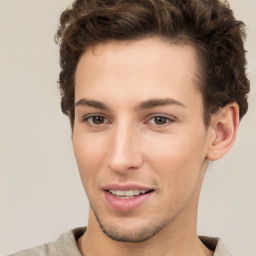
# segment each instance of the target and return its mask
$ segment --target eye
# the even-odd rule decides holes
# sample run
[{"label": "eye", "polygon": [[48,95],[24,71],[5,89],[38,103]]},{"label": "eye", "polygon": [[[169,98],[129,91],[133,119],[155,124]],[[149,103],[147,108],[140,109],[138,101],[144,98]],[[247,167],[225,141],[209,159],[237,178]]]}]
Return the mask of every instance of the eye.
[{"label": "eye", "polygon": [[108,120],[104,117],[99,115],[95,115],[93,116],[85,117],[84,120],[86,122],[90,124],[88,125],[100,125],[108,122]]},{"label": "eye", "polygon": [[148,122],[153,125],[162,126],[168,123],[170,123],[174,121],[175,120],[173,120],[170,118],[163,116],[155,116],[151,118],[150,118]]}]

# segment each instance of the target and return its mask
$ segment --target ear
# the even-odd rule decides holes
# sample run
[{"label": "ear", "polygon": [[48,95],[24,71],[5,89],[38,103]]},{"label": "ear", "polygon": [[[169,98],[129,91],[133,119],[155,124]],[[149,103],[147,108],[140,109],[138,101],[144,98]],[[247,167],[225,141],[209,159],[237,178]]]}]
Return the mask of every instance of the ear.
[{"label": "ear", "polygon": [[209,130],[210,130],[210,143],[206,157],[209,161],[213,161],[217,160],[221,158],[230,150],[234,143],[236,138],[237,131],[239,124],[239,108],[238,104],[234,102],[234,103],[229,104],[222,108],[214,115],[211,118]]}]

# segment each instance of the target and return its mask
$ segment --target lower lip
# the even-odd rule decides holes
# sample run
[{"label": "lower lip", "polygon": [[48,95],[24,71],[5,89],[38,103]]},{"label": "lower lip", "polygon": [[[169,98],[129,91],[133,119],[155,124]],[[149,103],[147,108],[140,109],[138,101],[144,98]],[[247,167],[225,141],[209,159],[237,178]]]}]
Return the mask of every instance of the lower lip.
[{"label": "lower lip", "polygon": [[148,193],[139,195],[134,197],[130,199],[121,199],[114,196],[114,195],[107,191],[104,191],[105,197],[108,204],[114,209],[118,211],[131,211],[139,207],[145,203],[153,193],[153,191]]}]

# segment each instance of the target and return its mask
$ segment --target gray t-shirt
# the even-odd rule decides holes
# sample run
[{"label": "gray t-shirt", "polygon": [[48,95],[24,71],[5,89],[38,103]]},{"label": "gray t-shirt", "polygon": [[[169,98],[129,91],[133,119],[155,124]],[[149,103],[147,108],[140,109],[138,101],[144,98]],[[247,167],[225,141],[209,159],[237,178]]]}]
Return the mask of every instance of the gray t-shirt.
[{"label": "gray t-shirt", "polygon": [[[33,248],[21,251],[17,253],[8,256],[81,256],[80,252],[77,246],[77,241],[83,234],[87,228],[83,227],[81,228],[77,228],[70,231],[61,235],[56,242],[49,243]],[[214,256],[232,256],[225,248],[221,240],[217,238],[213,238],[200,236],[200,240],[211,250],[214,251]]]}]

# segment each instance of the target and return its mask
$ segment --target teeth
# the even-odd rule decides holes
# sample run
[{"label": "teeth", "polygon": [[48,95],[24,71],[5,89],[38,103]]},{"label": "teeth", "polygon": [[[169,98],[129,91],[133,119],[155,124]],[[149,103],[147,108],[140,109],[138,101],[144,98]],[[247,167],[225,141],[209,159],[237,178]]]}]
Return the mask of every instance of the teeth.
[{"label": "teeth", "polygon": [[135,195],[139,195],[140,194],[140,190],[133,190],[133,194]]},{"label": "teeth", "polygon": [[132,198],[130,197],[136,196],[140,194],[145,194],[146,192],[146,190],[140,190],[136,189],[134,190],[129,190],[125,191],[117,190],[109,190],[109,192],[118,197],[121,197],[125,199]]},{"label": "teeth", "polygon": [[116,193],[117,196],[124,196],[125,195],[125,191],[121,191],[117,190]]},{"label": "teeth", "polygon": [[134,195],[133,190],[127,190],[129,191],[124,191],[125,196],[129,196],[127,197],[131,196],[130,197]]}]

